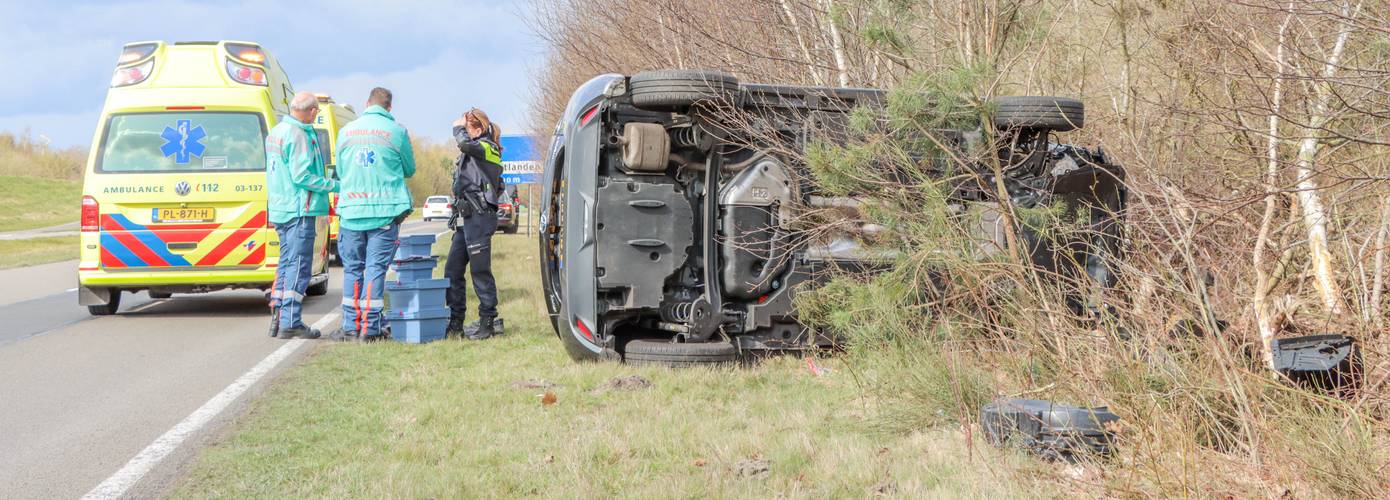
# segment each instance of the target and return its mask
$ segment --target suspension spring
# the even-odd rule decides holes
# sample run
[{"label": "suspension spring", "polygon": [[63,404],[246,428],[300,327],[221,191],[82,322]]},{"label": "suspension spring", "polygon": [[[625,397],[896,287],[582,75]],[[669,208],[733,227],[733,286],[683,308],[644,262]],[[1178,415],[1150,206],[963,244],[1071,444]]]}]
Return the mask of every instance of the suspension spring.
[{"label": "suspension spring", "polygon": [[666,322],[687,323],[691,320],[695,307],[694,302],[677,302],[664,304],[660,307],[660,315]]},{"label": "suspension spring", "polygon": [[671,130],[672,139],[678,146],[685,147],[695,147],[700,145],[701,134],[695,126],[675,128]]}]

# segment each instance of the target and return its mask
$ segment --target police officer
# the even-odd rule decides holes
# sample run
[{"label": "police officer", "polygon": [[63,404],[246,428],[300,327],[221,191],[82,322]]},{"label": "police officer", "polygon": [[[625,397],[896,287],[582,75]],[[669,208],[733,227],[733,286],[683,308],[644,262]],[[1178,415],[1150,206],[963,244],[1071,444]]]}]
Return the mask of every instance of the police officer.
[{"label": "police officer", "polygon": [[326,177],[320,149],[329,145],[317,143],[317,136],[312,126],[319,109],[315,95],[309,92],[298,92],[290,103],[290,113],[271,129],[265,140],[269,219],[278,234],[280,256],[270,300],[278,315],[278,324],[273,326],[278,338],[287,339],[298,337],[310,339],[319,338],[320,332],[302,323],[302,304],[311,274],[316,227],[316,217],[328,215],[328,193],[338,191],[339,183]]},{"label": "police officer", "polygon": [[[453,123],[453,133],[460,150],[453,183],[454,213],[449,224],[454,233],[445,271],[451,285],[446,294],[451,313],[448,330],[451,335],[462,335],[475,340],[485,339],[497,333],[495,326],[498,321],[496,282],[491,271],[491,239],[497,225],[496,212],[504,192],[499,143],[500,130],[481,110],[473,108]],[[469,268],[475,293],[479,301],[477,329],[463,327],[466,315],[466,281],[463,275],[465,266]]]},{"label": "police officer", "polygon": [[331,337],[335,340],[370,340],[383,337],[382,321],[384,285],[387,268],[397,249],[400,225],[412,211],[412,197],[404,179],[413,176],[416,166],[408,133],[390,114],[393,95],[389,90],[379,87],[372,89],[363,115],[340,129],[336,162],[342,185],[338,203],[340,229],[338,246],[344,272],[343,299],[343,327]]}]

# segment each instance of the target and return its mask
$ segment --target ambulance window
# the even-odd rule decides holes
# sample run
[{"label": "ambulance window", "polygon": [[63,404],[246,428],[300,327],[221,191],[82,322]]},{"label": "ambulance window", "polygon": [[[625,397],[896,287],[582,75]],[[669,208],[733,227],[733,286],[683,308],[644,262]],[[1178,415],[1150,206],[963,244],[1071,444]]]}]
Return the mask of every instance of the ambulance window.
[{"label": "ambulance window", "polygon": [[265,167],[265,127],[260,115],[255,113],[213,112],[164,112],[160,113],[137,113],[112,115],[106,127],[96,168],[100,172],[185,172],[208,171],[263,171]]},{"label": "ambulance window", "polygon": [[319,150],[323,165],[332,165],[333,163],[332,153],[328,134],[326,130],[316,128],[317,140]]}]

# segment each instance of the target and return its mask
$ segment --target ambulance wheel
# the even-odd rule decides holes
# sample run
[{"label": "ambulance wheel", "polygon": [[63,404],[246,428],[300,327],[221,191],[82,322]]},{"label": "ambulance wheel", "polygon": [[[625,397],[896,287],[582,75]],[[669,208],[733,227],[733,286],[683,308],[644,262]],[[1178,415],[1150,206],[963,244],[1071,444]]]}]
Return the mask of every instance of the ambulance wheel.
[{"label": "ambulance wheel", "polygon": [[306,290],[306,296],[322,296],[327,294],[329,290],[329,280],[326,278],[319,283],[308,286]]},{"label": "ambulance wheel", "polygon": [[114,315],[117,311],[119,307],[121,295],[121,290],[111,290],[109,301],[105,304],[88,306],[89,314],[96,316]]}]

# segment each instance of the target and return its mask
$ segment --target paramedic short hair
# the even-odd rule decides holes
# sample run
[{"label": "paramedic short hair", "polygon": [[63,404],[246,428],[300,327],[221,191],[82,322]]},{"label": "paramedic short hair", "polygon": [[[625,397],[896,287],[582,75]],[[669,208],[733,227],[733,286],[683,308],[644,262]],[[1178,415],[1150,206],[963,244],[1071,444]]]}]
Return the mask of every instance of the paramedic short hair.
[{"label": "paramedic short hair", "polygon": [[379,105],[389,110],[392,106],[393,93],[389,90],[381,87],[376,87],[371,90],[368,101],[368,105]]},{"label": "paramedic short hair", "polygon": [[294,97],[290,104],[291,110],[298,111],[307,111],[314,108],[317,108],[318,104],[317,97],[313,94],[309,92],[298,92]]}]

